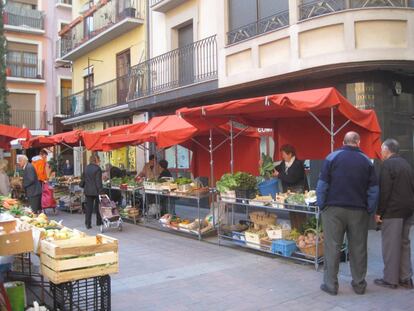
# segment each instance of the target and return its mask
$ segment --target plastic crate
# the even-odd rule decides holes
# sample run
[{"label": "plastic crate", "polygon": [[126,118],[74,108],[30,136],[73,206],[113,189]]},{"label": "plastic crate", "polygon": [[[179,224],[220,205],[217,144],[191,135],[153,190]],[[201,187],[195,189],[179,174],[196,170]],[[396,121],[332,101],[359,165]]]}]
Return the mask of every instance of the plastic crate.
[{"label": "plastic crate", "polygon": [[297,250],[297,246],[295,241],[285,240],[273,240],[272,243],[272,252],[286,257],[289,257]]},{"label": "plastic crate", "polygon": [[56,311],[85,311],[89,310],[98,311],[107,311],[111,310],[111,284],[109,275],[101,276],[92,278],[58,284],[50,283],[50,290],[52,294],[54,309]]},{"label": "plastic crate", "polygon": [[232,235],[233,241],[235,244],[243,245],[247,244],[246,243],[245,233],[243,232],[232,231]]}]

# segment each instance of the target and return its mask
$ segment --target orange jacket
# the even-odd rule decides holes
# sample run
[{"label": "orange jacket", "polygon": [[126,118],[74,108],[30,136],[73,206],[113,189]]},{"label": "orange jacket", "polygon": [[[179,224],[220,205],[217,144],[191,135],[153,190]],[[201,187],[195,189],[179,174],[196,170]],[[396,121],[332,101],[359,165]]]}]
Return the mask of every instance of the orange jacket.
[{"label": "orange jacket", "polygon": [[42,182],[46,182],[48,179],[46,169],[46,164],[47,164],[46,160],[40,159],[39,160],[33,161],[32,160],[32,165],[33,165],[37,174],[38,179]]}]

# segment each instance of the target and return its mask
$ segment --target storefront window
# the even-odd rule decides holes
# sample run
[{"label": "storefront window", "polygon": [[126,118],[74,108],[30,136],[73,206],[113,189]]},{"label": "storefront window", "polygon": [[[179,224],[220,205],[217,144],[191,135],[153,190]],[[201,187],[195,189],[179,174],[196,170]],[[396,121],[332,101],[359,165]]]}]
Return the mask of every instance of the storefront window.
[{"label": "storefront window", "polygon": [[188,176],[190,171],[192,152],[188,149],[184,147],[177,145],[179,146],[174,146],[165,150],[165,158],[168,162],[169,166],[169,170],[170,170],[174,177],[183,176]]}]

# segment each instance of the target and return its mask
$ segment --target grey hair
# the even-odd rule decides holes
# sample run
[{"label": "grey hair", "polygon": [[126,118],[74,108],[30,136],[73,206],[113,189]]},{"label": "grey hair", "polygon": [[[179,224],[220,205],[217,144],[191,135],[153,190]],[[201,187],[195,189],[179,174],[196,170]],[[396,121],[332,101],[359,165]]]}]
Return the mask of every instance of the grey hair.
[{"label": "grey hair", "polygon": [[390,138],[388,139],[387,139],[383,142],[382,146],[389,150],[391,153],[398,154],[399,152],[400,147],[398,141],[396,139]]},{"label": "grey hair", "polygon": [[28,157],[25,155],[18,155],[17,158],[18,161],[23,160],[26,162],[28,162]]},{"label": "grey hair", "polygon": [[358,144],[360,141],[360,135],[356,132],[350,131],[352,132],[347,132],[345,135],[343,143],[345,144],[343,145],[358,145]]}]

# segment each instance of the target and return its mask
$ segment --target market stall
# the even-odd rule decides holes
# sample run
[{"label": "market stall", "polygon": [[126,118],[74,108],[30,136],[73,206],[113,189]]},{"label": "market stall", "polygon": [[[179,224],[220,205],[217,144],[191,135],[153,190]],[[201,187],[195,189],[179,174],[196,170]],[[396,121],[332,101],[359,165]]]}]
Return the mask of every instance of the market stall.
[{"label": "market stall", "polygon": [[[235,121],[249,127],[261,127],[273,129],[275,144],[275,159],[279,158],[279,147],[287,143],[295,146],[299,159],[324,159],[329,152],[342,145],[343,138],[346,132],[353,130],[361,135],[361,149],[371,158],[379,158],[381,131],[374,111],[357,109],[334,88],[327,88],[293,93],[279,94],[233,101],[207,106],[180,109],[177,114],[196,127],[203,128],[209,124],[220,125],[229,124],[230,129]],[[316,198],[310,199],[309,194],[287,193],[280,195],[265,193],[257,196],[255,177],[245,173],[227,174],[217,183],[220,194],[219,200],[221,208],[219,217],[219,243],[229,241],[234,245],[246,247],[298,260],[314,262],[316,268],[323,259],[322,234],[320,226],[320,210],[315,204]],[[309,214],[314,225],[294,230],[281,223],[277,224],[277,217],[287,212]],[[234,151],[231,151],[231,162],[234,161]],[[233,149],[231,132],[230,147]]]},{"label": "market stall", "polygon": [[[147,126],[140,131],[126,135],[116,135],[106,138],[103,143],[103,148],[109,150],[127,145],[137,145],[147,142],[154,142],[160,150],[179,144],[193,151],[192,164],[192,171],[194,176],[210,176],[210,181],[216,176],[221,176],[228,168],[228,162],[221,160],[229,158],[229,150],[227,142],[229,138],[229,129],[227,125],[211,128],[197,129],[184,120],[174,115],[168,116],[156,117],[150,120]],[[183,232],[196,235],[200,238],[214,230],[214,220],[210,211],[210,206],[214,199],[214,194],[210,192],[208,188],[196,181],[185,178],[180,178],[175,181],[168,181],[148,180],[144,182],[144,196],[146,204],[144,204],[144,225],[155,227],[160,227],[177,232]],[[256,131],[236,129],[235,133],[239,138],[235,144],[236,151],[245,154],[250,157],[249,161],[237,161],[236,166],[248,171],[257,172],[257,163],[259,159],[259,139]],[[217,161],[217,165],[213,165],[213,158],[222,159]],[[153,198],[149,204],[148,197]]]}]

